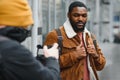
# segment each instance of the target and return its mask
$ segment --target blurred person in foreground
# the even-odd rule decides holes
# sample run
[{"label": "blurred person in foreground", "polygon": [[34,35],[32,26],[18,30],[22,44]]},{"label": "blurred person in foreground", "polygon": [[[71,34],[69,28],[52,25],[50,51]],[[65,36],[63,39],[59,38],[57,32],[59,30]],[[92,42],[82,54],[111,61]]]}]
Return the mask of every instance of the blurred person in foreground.
[{"label": "blurred person in foreground", "polygon": [[53,47],[49,49],[45,45],[43,51],[44,51],[44,55],[46,59],[45,66],[35,58],[30,51],[20,44],[20,42],[24,41],[27,36],[28,30],[27,32],[28,25],[29,27],[32,23],[33,25],[32,13],[29,5],[28,4],[27,0],[0,0],[0,80],[58,80],[59,78],[59,65],[58,60],[57,62],[59,56],[58,53],[58,48],[57,50],[58,44],[56,43],[54,43]]},{"label": "blurred person in foreground", "polygon": [[[96,48],[93,42],[94,39],[95,41],[95,36],[89,32],[85,26],[85,25],[87,21],[88,15],[87,16],[88,10],[86,6],[86,5],[81,2],[78,1],[72,2],[69,7],[68,14],[67,13],[68,18],[63,25],[64,26],[59,27],[60,30],[62,35],[63,40],[62,43],[62,52],[60,56],[60,64],[61,76],[61,80],[99,80],[97,73],[97,71],[99,71],[103,69],[105,65],[106,61],[104,56],[99,47],[98,43],[96,41]],[[50,45],[56,42],[58,42],[56,30],[52,30],[54,31],[49,32],[44,43],[46,45]]]}]

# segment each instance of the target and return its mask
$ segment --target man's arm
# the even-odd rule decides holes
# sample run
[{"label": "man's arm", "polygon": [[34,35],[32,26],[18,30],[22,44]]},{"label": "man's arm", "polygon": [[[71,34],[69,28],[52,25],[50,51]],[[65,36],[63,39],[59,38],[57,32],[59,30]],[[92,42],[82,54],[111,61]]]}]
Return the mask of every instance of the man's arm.
[{"label": "man's arm", "polygon": [[97,42],[96,46],[97,44],[96,51],[98,55],[99,56],[94,58],[93,56],[94,64],[97,70],[102,70],[104,67],[106,63],[106,60],[98,44]]},{"label": "man's arm", "polygon": [[95,68],[98,70],[100,70],[104,68],[106,61],[104,56],[96,40],[95,35],[92,34],[91,37],[88,38],[87,45],[88,43],[87,50],[88,54],[92,57],[93,61],[91,62],[94,62]]},{"label": "man's arm", "polygon": [[41,80],[39,79],[44,80],[59,80],[59,75],[60,71],[59,68],[59,64],[56,58],[54,57],[50,57],[46,58],[46,61],[45,66],[38,61],[35,57],[33,57],[32,53],[23,46],[22,46],[18,43],[14,41],[3,41],[0,46],[2,46],[2,48],[0,49],[2,56],[3,62],[4,60],[3,65],[4,63],[3,67],[6,69],[3,69],[3,74],[10,79],[14,79],[16,78],[22,80]]}]

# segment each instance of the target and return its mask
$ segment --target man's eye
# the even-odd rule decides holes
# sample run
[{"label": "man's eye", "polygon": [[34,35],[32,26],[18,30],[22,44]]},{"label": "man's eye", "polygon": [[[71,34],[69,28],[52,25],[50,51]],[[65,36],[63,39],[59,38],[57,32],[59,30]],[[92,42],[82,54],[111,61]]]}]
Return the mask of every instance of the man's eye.
[{"label": "man's eye", "polygon": [[85,14],[81,15],[84,17],[87,17],[87,15]]}]

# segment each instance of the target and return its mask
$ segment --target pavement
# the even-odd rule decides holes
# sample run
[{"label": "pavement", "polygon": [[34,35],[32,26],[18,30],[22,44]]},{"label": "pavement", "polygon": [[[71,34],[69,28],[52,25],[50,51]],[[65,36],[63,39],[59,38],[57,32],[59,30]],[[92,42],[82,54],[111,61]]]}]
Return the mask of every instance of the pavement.
[{"label": "pavement", "polygon": [[106,59],[106,63],[105,67],[102,71],[98,72],[99,74],[99,76],[100,80],[120,80],[120,44],[106,43],[100,43],[100,48],[101,48],[104,55]]}]

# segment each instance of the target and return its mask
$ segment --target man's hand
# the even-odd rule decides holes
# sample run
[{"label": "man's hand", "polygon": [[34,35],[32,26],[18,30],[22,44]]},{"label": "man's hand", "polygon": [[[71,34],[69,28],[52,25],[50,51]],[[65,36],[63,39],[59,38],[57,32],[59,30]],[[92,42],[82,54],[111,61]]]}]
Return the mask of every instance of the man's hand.
[{"label": "man's hand", "polygon": [[98,55],[95,49],[94,45],[89,45],[88,44],[87,49],[88,54],[89,54],[96,58],[98,57]]},{"label": "man's hand", "polygon": [[52,45],[54,46],[48,49],[49,48],[45,45],[43,48],[44,55],[47,59],[49,57],[53,57],[57,59],[59,58],[59,56],[58,45],[59,44],[55,43]]},{"label": "man's hand", "polygon": [[78,56],[78,59],[81,59],[86,57],[86,53],[85,49],[82,45],[81,43],[80,45],[76,47],[76,49],[75,54],[77,58]]},{"label": "man's hand", "polygon": [[95,48],[94,43],[93,45],[93,40],[90,38],[89,37],[87,49],[88,54],[89,54],[95,58],[98,58],[99,57]]}]

